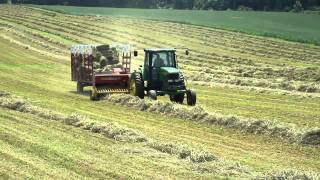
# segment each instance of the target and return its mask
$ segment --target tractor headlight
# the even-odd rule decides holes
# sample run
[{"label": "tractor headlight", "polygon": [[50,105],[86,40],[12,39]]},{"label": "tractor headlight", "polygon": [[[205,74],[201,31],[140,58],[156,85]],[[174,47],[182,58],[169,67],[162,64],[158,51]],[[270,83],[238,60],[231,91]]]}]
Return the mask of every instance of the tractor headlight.
[{"label": "tractor headlight", "polygon": [[182,81],[179,79],[169,79],[168,82],[171,83],[180,83]]}]

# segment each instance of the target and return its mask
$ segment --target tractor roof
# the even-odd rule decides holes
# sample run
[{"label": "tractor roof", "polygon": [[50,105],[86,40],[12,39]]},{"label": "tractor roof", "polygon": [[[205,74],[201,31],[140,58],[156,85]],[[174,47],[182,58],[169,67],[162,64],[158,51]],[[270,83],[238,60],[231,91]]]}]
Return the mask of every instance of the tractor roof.
[{"label": "tractor roof", "polygon": [[153,52],[157,52],[172,51],[176,51],[176,49],[174,48],[147,48],[149,49],[144,49],[144,51]]}]

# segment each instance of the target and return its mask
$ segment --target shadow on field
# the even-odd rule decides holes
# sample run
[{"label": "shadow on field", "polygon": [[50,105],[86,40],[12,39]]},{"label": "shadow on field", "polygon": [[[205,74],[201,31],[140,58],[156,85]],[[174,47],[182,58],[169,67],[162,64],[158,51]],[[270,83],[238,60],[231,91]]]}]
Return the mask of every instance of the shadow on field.
[{"label": "shadow on field", "polygon": [[69,93],[80,95],[86,96],[89,97],[90,95],[90,91],[88,90],[86,90],[82,92],[73,91],[69,91]]}]

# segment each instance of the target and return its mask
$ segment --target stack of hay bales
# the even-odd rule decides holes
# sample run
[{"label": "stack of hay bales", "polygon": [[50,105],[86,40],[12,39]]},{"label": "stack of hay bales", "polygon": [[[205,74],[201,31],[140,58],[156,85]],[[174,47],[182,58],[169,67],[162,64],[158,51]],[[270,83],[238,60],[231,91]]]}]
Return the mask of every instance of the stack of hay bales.
[{"label": "stack of hay bales", "polygon": [[108,45],[100,45],[95,48],[94,63],[94,68],[96,72],[108,72],[112,71],[113,68],[119,68],[123,65],[120,64],[119,57],[119,53],[116,48],[110,48],[110,46]]}]

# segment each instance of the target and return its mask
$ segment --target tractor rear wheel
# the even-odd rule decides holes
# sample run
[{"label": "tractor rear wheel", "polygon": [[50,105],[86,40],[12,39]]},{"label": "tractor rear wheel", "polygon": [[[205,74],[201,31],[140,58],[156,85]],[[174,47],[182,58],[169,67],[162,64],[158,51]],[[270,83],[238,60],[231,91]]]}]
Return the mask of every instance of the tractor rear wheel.
[{"label": "tractor rear wheel", "polygon": [[77,82],[77,91],[78,93],[82,93],[84,88],[83,84],[79,82]]},{"label": "tractor rear wheel", "polygon": [[191,90],[190,90],[188,91],[187,92],[187,104],[190,106],[195,106],[196,104],[196,92],[195,92]]},{"label": "tractor rear wheel", "polygon": [[142,99],[144,99],[144,83],[142,79],[141,74],[137,73],[134,74],[133,73],[130,81],[130,94],[134,96],[136,96]]},{"label": "tractor rear wheel", "polygon": [[175,102],[181,104],[183,103],[185,96],[184,94],[178,94],[170,96],[170,100],[173,102]]}]

